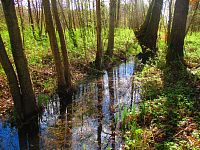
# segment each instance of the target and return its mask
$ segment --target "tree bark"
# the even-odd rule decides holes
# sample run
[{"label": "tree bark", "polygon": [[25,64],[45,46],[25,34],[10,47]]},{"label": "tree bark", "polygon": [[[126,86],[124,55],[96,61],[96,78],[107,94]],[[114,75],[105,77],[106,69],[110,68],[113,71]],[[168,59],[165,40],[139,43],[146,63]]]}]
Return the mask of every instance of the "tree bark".
[{"label": "tree bark", "polygon": [[[139,12],[138,7],[138,0],[135,0],[135,13],[136,17],[134,18],[136,18],[135,23],[136,21],[134,29],[137,30],[139,29],[139,15],[138,10]],[[132,15],[133,15],[133,14],[132,13]]]},{"label": "tree bark", "polygon": [[169,17],[167,29],[167,44],[169,44],[170,36],[171,27],[172,19],[172,1],[174,0],[169,0]]},{"label": "tree bark", "polygon": [[34,114],[37,112],[35,97],[33,90],[29,72],[28,67],[28,65],[26,57],[24,53],[23,44],[22,46],[22,41],[18,24],[15,8],[14,4],[14,0],[1,0],[5,17],[10,39],[12,53],[14,60],[18,76],[20,87],[22,95],[22,101],[23,111],[25,119]]},{"label": "tree bark", "polygon": [[18,11],[20,19],[21,25],[21,30],[22,40],[22,44],[25,45],[24,41],[25,41],[24,35],[24,31],[25,27],[24,26],[24,22],[23,11],[22,2],[20,7],[20,3],[19,2],[21,1],[17,0]]},{"label": "tree bark", "polygon": [[61,60],[61,59],[57,42],[56,37],[55,29],[53,23],[52,16],[50,8],[50,4],[49,0],[42,0],[44,9],[45,19],[46,25],[46,29],[48,33],[50,42],[51,48],[54,58],[57,75],[58,89],[58,91],[61,91],[66,88],[66,81],[64,76],[63,67]]},{"label": "tree bark", "polygon": [[68,8],[67,7],[68,20],[68,24],[64,13],[64,11],[62,6],[59,2],[59,5],[61,9],[61,13],[63,17],[64,21],[65,24],[68,29],[69,36],[71,39],[73,43],[74,47],[78,47],[76,38],[73,28],[72,23],[73,23],[71,10],[70,9],[70,1],[68,0],[66,1]]},{"label": "tree bark", "polygon": [[29,20],[31,25],[32,31],[32,32],[34,39],[36,39],[35,32],[34,23],[32,13],[31,7],[30,0],[26,1],[28,2],[28,6]]},{"label": "tree bark", "polygon": [[102,48],[101,33],[102,30],[101,25],[101,10],[100,6],[101,4],[100,0],[96,0],[96,8],[97,24],[97,48],[96,57],[95,64],[98,69],[101,69],[102,61]]},{"label": "tree bark", "polygon": [[186,24],[188,12],[189,6],[189,0],[176,0],[174,14],[173,22],[172,27],[170,38],[170,40],[167,53],[166,60],[169,65],[172,62],[177,61],[182,62],[183,60],[184,55],[183,50],[186,27]]},{"label": "tree bark", "polygon": [[200,2],[200,1],[196,1],[194,10],[192,11],[194,11],[190,21],[188,24],[187,28],[186,29],[186,34],[185,32],[186,36],[191,26],[194,21],[196,14],[197,16],[198,9]]},{"label": "tree bark", "polygon": [[66,46],[64,33],[62,27],[58,14],[57,4],[55,0],[51,0],[51,1],[53,12],[54,17],[57,30],[59,35],[61,47],[62,57],[63,57],[64,73],[66,82],[66,86],[69,91],[72,87],[71,76],[70,69],[70,65],[68,56],[68,52]]},{"label": "tree bark", "polygon": [[145,21],[142,26],[139,30],[135,32],[136,36],[140,45],[141,46],[145,61],[144,62],[150,58],[148,57],[154,57],[156,53],[157,49],[156,40],[157,42],[157,36],[160,19],[161,12],[163,4],[163,0],[152,0],[152,1],[149,8]]},{"label": "tree bark", "polygon": [[120,24],[120,10],[121,6],[120,8],[121,2],[121,0],[116,1],[118,2],[117,5],[117,11],[116,24],[117,29],[118,28]]},{"label": "tree bark", "polygon": [[10,61],[6,52],[6,51],[1,35],[0,36],[0,63],[1,63],[7,77],[8,81],[8,83],[12,97],[13,97],[14,105],[15,108],[17,113],[17,119],[23,119],[22,104],[21,98],[21,94],[17,78],[16,74],[12,65]]},{"label": "tree bark", "polygon": [[110,17],[109,20],[109,26],[108,41],[108,45],[106,53],[107,56],[112,57],[113,53],[114,45],[114,36],[115,22],[116,6],[116,1],[114,0],[110,0],[109,17]]}]

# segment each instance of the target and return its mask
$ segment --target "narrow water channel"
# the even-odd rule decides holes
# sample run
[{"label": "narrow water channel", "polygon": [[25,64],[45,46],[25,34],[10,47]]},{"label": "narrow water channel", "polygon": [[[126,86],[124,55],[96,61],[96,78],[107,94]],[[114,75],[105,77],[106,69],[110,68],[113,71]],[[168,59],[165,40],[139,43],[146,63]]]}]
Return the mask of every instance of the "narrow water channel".
[{"label": "narrow water channel", "polygon": [[[0,119],[0,149],[16,150],[21,148],[22,149],[67,149],[80,150],[85,149],[89,150],[102,149],[121,149],[123,143],[119,127],[120,126],[119,119],[124,107],[130,107],[139,102],[140,98],[139,92],[140,90],[139,85],[133,83],[136,65],[133,59],[132,60],[125,62],[118,66],[110,70],[104,70],[105,74],[98,78],[81,84],[71,98],[65,99],[60,98],[56,95],[53,96],[43,113],[36,122],[24,129],[20,130],[15,127],[11,127],[10,122],[2,122]],[[71,105],[66,103],[71,100]]]}]

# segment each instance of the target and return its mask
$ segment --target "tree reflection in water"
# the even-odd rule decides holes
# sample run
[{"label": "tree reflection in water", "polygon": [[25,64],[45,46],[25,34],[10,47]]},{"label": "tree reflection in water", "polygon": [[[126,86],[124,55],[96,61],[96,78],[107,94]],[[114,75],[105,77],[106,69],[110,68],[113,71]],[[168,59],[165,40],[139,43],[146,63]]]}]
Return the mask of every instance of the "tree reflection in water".
[{"label": "tree reflection in water", "polygon": [[61,149],[70,149],[68,150],[72,149],[72,130],[71,132],[72,128],[72,104],[71,106],[72,100],[72,94],[68,94],[70,95],[59,95],[60,105],[60,114],[59,118],[62,120],[60,120],[63,128],[61,128],[61,131],[60,129],[63,139],[63,143],[58,147]]},{"label": "tree reflection in water", "polygon": [[97,107],[98,111],[98,122],[97,137],[98,145],[98,149],[101,150],[102,140],[101,140],[102,124],[103,115],[102,110],[102,106],[103,94],[102,96],[103,92],[102,94],[103,89],[102,80],[98,80],[100,81],[97,81],[98,95],[97,97],[98,99]]},{"label": "tree reflection in water", "polygon": [[[94,80],[90,80],[86,83],[80,84],[73,96],[63,96],[55,94],[49,101],[48,105],[45,106],[44,111],[39,120],[37,119],[30,125],[26,125],[26,128],[12,130],[10,126],[3,127],[0,121],[0,139],[2,136],[4,140],[0,140],[0,147],[7,147],[11,143],[16,145],[11,147],[21,147],[21,149],[85,149],[105,149],[109,147],[113,149],[119,149],[122,145],[122,141],[119,135],[115,120],[116,114],[117,112],[120,119],[121,110],[126,106],[130,107],[134,102],[138,102],[139,98],[139,86],[132,84],[135,63],[131,60],[130,62],[121,64],[121,65],[110,70],[104,70],[105,74],[99,77]],[[13,139],[11,134],[15,134],[15,142]],[[18,146],[16,140],[20,141]],[[6,136],[7,133],[10,137]]]},{"label": "tree reflection in water", "polygon": [[24,126],[18,129],[19,145],[21,150],[28,150],[26,149],[35,150],[40,149],[39,142],[39,125],[38,118],[37,116],[33,116],[35,117],[30,121],[32,122],[22,125]]}]

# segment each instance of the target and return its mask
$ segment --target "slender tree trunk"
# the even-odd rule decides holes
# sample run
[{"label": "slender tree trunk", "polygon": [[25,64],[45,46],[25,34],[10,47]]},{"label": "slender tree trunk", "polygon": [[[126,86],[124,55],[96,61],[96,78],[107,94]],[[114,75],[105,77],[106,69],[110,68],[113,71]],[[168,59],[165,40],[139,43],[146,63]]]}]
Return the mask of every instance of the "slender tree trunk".
[{"label": "slender tree trunk", "polygon": [[18,11],[20,19],[21,26],[22,40],[22,44],[24,45],[25,44],[24,41],[24,31],[25,27],[24,29],[24,24],[23,11],[22,4],[21,7],[19,2],[21,1],[17,0]]},{"label": "slender tree trunk", "polygon": [[36,39],[35,32],[34,23],[32,13],[31,7],[30,0],[28,0],[28,10],[30,23],[31,25],[32,31],[34,38],[35,39]]},{"label": "slender tree trunk", "polygon": [[103,95],[102,90],[103,92],[103,86],[102,82],[97,82],[98,95],[97,96],[98,99],[97,108],[98,119],[97,120],[98,122],[97,133],[98,149],[99,150],[103,149],[102,148],[102,135],[101,137],[102,133],[102,124],[103,116],[102,107]]},{"label": "slender tree trunk", "polygon": [[28,65],[26,57],[24,53],[23,44],[22,46],[22,41],[18,24],[15,8],[14,4],[14,0],[1,0],[6,21],[10,38],[11,48],[15,64],[18,76],[20,86],[22,95],[22,101],[23,111],[25,119],[34,114],[37,112],[35,97],[33,90],[29,72],[28,67]]},{"label": "slender tree trunk", "polygon": [[95,64],[98,69],[101,69],[102,59],[102,48],[101,33],[102,30],[101,25],[101,10],[100,6],[101,4],[100,0],[96,0],[96,8],[97,24],[97,48],[96,57]]},{"label": "slender tree trunk", "polygon": [[188,12],[189,6],[189,0],[176,0],[174,14],[173,22],[172,27],[169,44],[166,59],[167,63],[169,64],[172,62],[177,61],[182,62],[183,60],[184,55],[183,50],[186,27],[186,24]]},{"label": "slender tree trunk", "polygon": [[2,40],[1,35],[0,36],[0,63],[1,63],[7,77],[10,90],[11,94],[13,98],[14,104],[15,109],[17,113],[17,119],[23,119],[22,105],[21,96],[22,98],[21,94],[17,78],[16,74],[12,65],[10,61],[6,52],[6,50]]},{"label": "slender tree trunk", "polygon": [[39,27],[40,25],[39,30],[39,36],[41,37],[43,31],[44,21],[44,10],[42,4],[41,6],[41,10],[39,11],[41,11],[40,15],[41,13],[40,18],[40,24]]},{"label": "slender tree trunk", "polygon": [[[93,23],[94,27],[95,27],[97,23],[96,22],[97,18],[96,20],[95,9],[95,0],[92,0],[92,4],[93,12]],[[94,31],[94,35],[96,30],[94,29],[93,33]]]},{"label": "slender tree trunk", "polygon": [[115,23],[115,19],[116,5],[116,1],[114,0],[110,0],[110,4],[109,17],[110,15],[109,22],[109,26],[108,41],[108,45],[106,53],[107,56],[112,57],[113,53],[114,45],[114,35]]},{"label": "slender tree trunk", "polygon": [[167,31],[167,44],[169,44],[170,36],[171,27],[172,19],[172,4],[173,0],[169,0],[169,17]]},{"label": "slender tree trunk", "polygon": [[66,83],[67,89],[71,89],[72,87],[71,76],[70,69],[70,65],[68,57],[68,52],[66,47],[65,38],[61,23],[58,15],[57,4],[55,0],[51,0],[51,1],[53,12],[54,17],[56,25],[57,30],[59,35],[61,47],[62,56],[63,58],[64,72]]},{"label": "slender tree trunk", "polygon": [[[73,28],[76,32],[77,25],[75,19],[75,13],[73,9],[69,9],[72,11],[70,11],[71,13],[73,25]],[[72,6],[76,5],[72,2],[74,1],[72,0],[68,2],[72,3],[71,4]]]},{"label": "slender tree trunk", "polygon": [[35,19],[36,17],[36,22],[38,30],[40,31],[40,23],[41,9],[40,11],[41,6],[41,2],[37,0],[36,1],[36,15]]},{"label": "slender tree trunk", "polygon": [[127,26],[127,0],[124,0],[124,28],[128,27]]},{"label": "slender tree trunk", "polygon": [[61,13],[63,17],[65,23],[68,29],[69,35],[69,36],[71,39],[73,43],[74,47],[78,47],[76,38],[72,25],[73,21],[72,18],[72,14],[70,8],[70,1],[68,0],[66,1],[68,8],[67,7],[68,20],[68,24],[64,13],[64,11],[62,6],[59,2],[59,5],[61,9]]},{"label": "slender tree trunk", "polygon": [[[139,15],[138,10],[139,12],[138,7],[138,0],[135,0],[135,13],[136,17],[134,18],[136,18],[135,23],[136,21],[134,29],[137,30],[138,30],[139,26]],[[132,13],[132,15],[133,15],[133,14]]]},{"label": "slender tree trunk", "polygon": [[58,89],[58,91],[61,91],[66,88],[66,83],[63,70],[63,66],[61,60],[61,59],[57,42],[56,37],[55,29],[53,23],[52,16],[50,8],[50,4],[49,0],[42,0],[44,9],[45,19],[46,25],[46,29],[48,33],[50,42],[51,48],[54,58],[57,75]]},{"label": "slender tree trunk", "polygon": [[118,0],[117,7],[117,12],[116,25],[117,29],[118,28],[120,24],[120,10],[121,6],[120,8],[121,2],[121,0]]}]

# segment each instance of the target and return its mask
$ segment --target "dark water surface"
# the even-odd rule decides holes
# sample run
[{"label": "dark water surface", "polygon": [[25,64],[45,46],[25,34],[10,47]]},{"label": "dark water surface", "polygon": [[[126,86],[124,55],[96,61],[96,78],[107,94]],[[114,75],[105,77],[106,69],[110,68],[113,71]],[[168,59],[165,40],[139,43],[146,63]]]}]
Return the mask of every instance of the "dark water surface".
[{"label": "dark water surface", "polygon": [[[36,122],[29,125],[24,129],[19,130],[15,127],[11,127],[10,123],[0,121],[0,149],[16,150],[21,148],[22,149],[71,149],[75,150],[84,149],[90,150],[101,149],[121,149],[123,144],[123,143],[119,129],[119,119],[121,116],[124,106],[129,107],[139,102],[140,98],[139,92],[140,90],[139,85],[133,82],[136,65],[133,59],[105,72],[105,74],[98,78],[79,85],[77,90],[71,98],[60,98],[56,95],[53,96],[43,113]],[[71,100],[71,105],[66,103]]]}]

